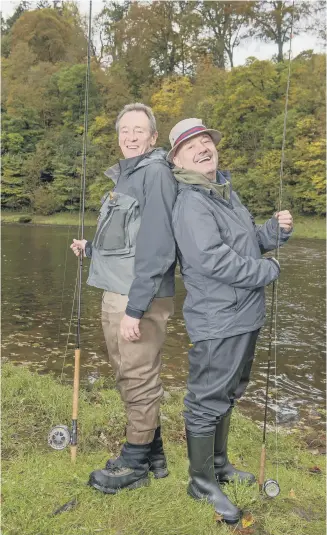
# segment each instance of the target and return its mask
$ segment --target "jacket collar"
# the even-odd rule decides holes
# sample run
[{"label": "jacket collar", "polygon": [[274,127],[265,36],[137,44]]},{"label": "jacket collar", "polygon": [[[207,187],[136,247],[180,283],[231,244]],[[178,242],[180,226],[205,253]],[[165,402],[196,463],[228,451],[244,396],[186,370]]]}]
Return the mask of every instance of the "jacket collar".
[{"label": "jacket collar", "polygon": [[[216,177],[216,182],[219,184],[224,184],[228,182],[230,183],[231,181],[231,176],[230,171],[226,170],[223,171],[217,170]],[[194,188],[192,189],[197,189],[202,191],[207,189],[199,185],[193,185],[185,184],[178,182],[178,189],[184,189],[190,187]],[[207,190],[207,194],[210,195],[210,190]]]},{"label": "jacket collar", "polygon": [[130,176],[135,170],[148,165],[154,161],[160,161],[164,163],[168,166],[169,165],[165,158],[166,152],[161,148],[156,148],[144,154],[134,157],[120,160],[119,162],[105,171],[104,174],[109,178],[116,184],[120,175],[123,173],[126,177]]},{"label": "jacket collar", "polygon": [[214,197],[218,198],[222,202],[226,204],[232,204],[231,197],[232,193],[231,176],[230,171],[223,171],[217,170],[216,181],[217,183],[222,184],[229,183],[230,191],[230,200],[228,201],[220,197],[215,193],[214,188],[208,189],[202,186],[198,185],[190,184],[186,184],[179,182],[177,183],[178,193],[184,189],[192,189],[199,192],[203,195],[207,197]]}]

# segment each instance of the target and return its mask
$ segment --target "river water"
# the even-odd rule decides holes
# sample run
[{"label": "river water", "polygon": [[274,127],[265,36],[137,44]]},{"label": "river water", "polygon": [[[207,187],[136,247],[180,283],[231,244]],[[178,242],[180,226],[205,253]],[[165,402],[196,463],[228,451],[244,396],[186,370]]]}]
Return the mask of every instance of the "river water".
[{"label": "river water", "polygon": [[[3,225],[2,230],[2,356],[15,363],[23,364],[41,373],[52,371],[67,381],[72,379],[75,338],[75,320],[71,321],[77,266],[77,260],[68,247],[76,233],[73,227],[9,225]],[[277,409],[278,421],[282,424],[291,426],[300,421],[304,421],[308,414],[319,421],[325,407],[325,245],[323,240],[297,239],[293,238],[280,254],[282,273],[278,286],[277,353],[277,374],[273,369],[269,403],[269,416],[272,421]],[[112,375],[106,352],[100,321],[101,291],[85,285],[89,263],[87,258],[84,263],[81,338],[81,378],[83,382],[92,382],[99,377]],[[187,374],[187,355],[189,344],[182,315],[182,306],[185,293],[181,277],[176,274],[176,290],[175,315],[168,323],[168,334],[163,353],[162,378],[166,387],[180,388],[185,386]],[[251,383],[241,404],[242,410],[258,421],[262,421],[269,335],[268,322],[262,330],[257,348]],[[269,319],[271,295],[271,288],[267,288],[267,310]],[[85,235],[92,237],[94,229],[86,229]],[[71,322],[71,336],[68,335]]]}]

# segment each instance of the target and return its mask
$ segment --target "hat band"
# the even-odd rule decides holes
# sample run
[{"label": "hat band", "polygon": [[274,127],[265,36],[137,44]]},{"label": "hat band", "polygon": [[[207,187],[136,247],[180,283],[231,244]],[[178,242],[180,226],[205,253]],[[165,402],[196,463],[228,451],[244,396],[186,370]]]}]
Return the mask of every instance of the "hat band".
[{"label": "hat band", "polygon": [[175,147],[178,143],[192,134],[203,131],[208,129],[204,126],[198,126],[190,129],[181,134],[175,141],[173,147]]}]

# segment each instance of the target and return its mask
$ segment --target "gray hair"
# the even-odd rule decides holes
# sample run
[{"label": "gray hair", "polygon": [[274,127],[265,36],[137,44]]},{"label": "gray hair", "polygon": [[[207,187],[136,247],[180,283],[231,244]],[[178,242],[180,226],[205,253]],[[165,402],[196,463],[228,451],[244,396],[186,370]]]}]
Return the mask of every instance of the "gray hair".
[{"label": "gray hair", "polygon": [[133,103],[131,104],[125,105],[123,109],[119,113],[117,118],[115,127],[118,134],[119,130],[119,124],[122,117],[127,113],[133,111],[141,112],[145,113],[148,118],[150,125],[150,130],[151,136],[157,132],[156,121],[155,117],[151,108],[147,106],[142,103]]}]

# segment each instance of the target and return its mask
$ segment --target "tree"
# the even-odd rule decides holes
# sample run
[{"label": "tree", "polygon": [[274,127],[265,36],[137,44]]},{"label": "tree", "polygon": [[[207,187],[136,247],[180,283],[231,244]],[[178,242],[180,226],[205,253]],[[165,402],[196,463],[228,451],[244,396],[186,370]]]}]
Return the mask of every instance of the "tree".
[{"label": "tree", "polygon": [[7,154],[2,157],[2,166],[3,170],[2,177],[2,184],[1,193],[2,205],[6,208],[20,208],[29,204],[29,198],[25,191],[24,184],[23,157],[18,154],[13,154],[11,155]]},{"label": "tree", "polygon": [[119,62],[122,58],[122,44],[121,27],[120,23],[124,20],[128,12],[131,2],[128,0],[121,2],[107,2],[103,9],[96,18],[94,25],[99,37],[100,45],[97,47],[93,42],[93,47],[101,64],[109,65],[114,62]]},{"label": "tree", "polygon": [[79,32],[54,9],[42,9],[23,13],[15,23],[12,29],[12,47],[16,47],[20,43],[26,43],[31,51],[34,53],[38,61],[56,63],[59,61],[80,61],[84,60],[86,49],[80,47],[81,43],[79,38],[82,32],[79,28]]},{"label": "tree", "polygon": [[293,4],[290,0],[286,1],[278,0],[261,0],[260,2],[256,2],[254,6],[252,15],[253,27],[252,35],[265,42],[273,42],[278,46],[277,61],[282,62],[284,58],[284,46],[290,40],[292,24],[293,20],[293,36],[303,30],[302,22],[312,14],[312,3],[303,1]]},{"label": "tree", "polygon": [[16,8],[12,16],[4,20],[1,15],[1,55],[6,58],[9,57],[11,50],[11,30],[13,26],[22,14],[29,10],[30,6],[30,2],[23,0]]},{"label": "tree", "polygon": [[[216,68],[208,61],[199,65],[195,82],[191,93],[185,100],[182,116],[200,116],[206,125],[220,130],[223,136],[219,146],[219,164],[221,169],[229,169],[232,173],[233,184],[245,203],[255,215],[265,216],[272,213],[276,208],[283,136],[285,97],[288,73],[288,64],[259,61],[254,58],[249,58],[247,65],[238,67],[229,72]],[[318,55],[306,52],[292,61],[286,136],[284,171],[284,206],[288,206],[298,213],[307,214],[323,214],[325,209],[325,170],[324,166],[325,134],[325,55]]]},{"label": "tree", "polygon": [[8,17],[5,21],[2,18],[1,22],[1,26],[2,34],[8,34],[11,29],[17,20],[19,19],[21,15],[30,9],[31,2],[26,0],[22,0],[16,8],[12,16]]},{"label": "tree", "polygon": [[322,45],[326,46],[327,39],[326,30],[326,15],[327,17],[326,8],[326,0],[316,0],[312,2],[311,11],[311,17],[309,21],[307,21],[307,30],[317,37],[319,41]]},{"label": "tree", "polygon": [[136,89],[136,82],[140,85],[150,83],[155,76],[168,76],[180,72],[184,74],[193,72],[195,47],[200,21],[200,17],[194,8],[193,2],[181,1],[170,1],[164,2],[154,1],[152,2],[127,2],[121,3],[109,2],[98,18],[99,31],[101,44],[100,51],[100,58],[106,58],[106,64],[118,62],[125,65],[132,85]]},{"label": "tree", "polygon": [[292,181],[287,190],[289,196],[298,210],[305,214],[311,214],[326,215],[326,181],[325,177],[326,173],[326,140],[322,138],[317,138],[317,134],[319,127],[316,120],[313,116],[307,116],[298,120],[296,127],[296,139],[292,153],[294,172],[292,176]]},{"label": "tree", "polygon": [[[283,132],[285,97],[288,75],[287,62],[262,61],[250,57],[245,65],[228,69],[217,67],[221,51],[225,64],[232,61],[233,48],[244,35],[242,20],[244,4],[254,8],[253,2],[115,2],[107,3],[101,23],[103,43],[103,59],[92,57],[88,117],[86,208],[97,209],[101,198],[113,185],[102,172],[121,157],[115,130],[116,116],[125,104],[139,99],[153,107],[157,120],[160,137],[159,143],[168,148],[168,134],[174,123],[186,117],[199,116],[208,127],[218,128],[223,136],[219,146],[219,168],[231,170],[234,186],[254,214],[267,215],[274,211],[277,196]],[[66,2],[60,6],[21,12],[6,36],[11,41],[9,52],[2,60],[2,169],[3,173],[2,204],[9,208],[29,207],[44,213],[60,210],[78,210],[84,122],[84,106],[87,40],[85,22],[75,5]],[[304,51],[291,61],[291,80],[288,106],[284,174],[284,200],[294,211],[307,214],[324,214],[325,191],[324,165],[325,129],[325,96],[326,56]],[[223,38],[219,43],[201,14],[201,8],[207,17],[212,16],[210,23]],[[261,16],[270,17],[273,5],[261,3]],[[281,21],[281,27],[286,31],[290,15],[289,10]],[[303,17],[297,22],[307,27],[308,21]]]},{"label": "tree", "polygon": [[175,123],[182,119],[182,115],[185,101],[192,92],[192,87],[190,81],[187,77],[177,76],[172,77],[164,80],[159,91],[153,94],[151,100],[151,105],[158,122],[159,139],[162,140],[163,144],[167,145],[169,131]]},{"label": "tree", "polygon": [[198,44],[202,26],[202,20],[200,15],[196,9],[196,2],[191,2],[187,1],[183,1],[177,2],[177,12],[175,18],[174,24],[178,29],[178,42],[179,52],[177,70],[182,76],[189,75],[194,75],[197,62],[199,58],[199,49]]},{"label": "tree", "polygon": [[225,41],[225,51],[228,57],[231,69],[234,67],[234,63],[233,58],[235,49],[240,45],[241,41],[249,37],[249,29],[248,27],[254,2],[242,1],[240,2],[226,2],[225,13],[225,24],[226,28]]},{"label": "tree", "polygon": [[224,69],[226,65],[226,55],[228,56],[231,68],[233,65],[233,59],[234,49],[240,44],[241,40],[247,37],[247,33],[244,31],[250,19],[254,2],[242,1],[233,1],[229,2],[221,1],[217,2],[211,1],[197,2],[196,8],[201,15],[203,23],[202,31],[203,33],[201,47],[205,46],[207,50],[212,56],[214,64],[219,68]]}]

